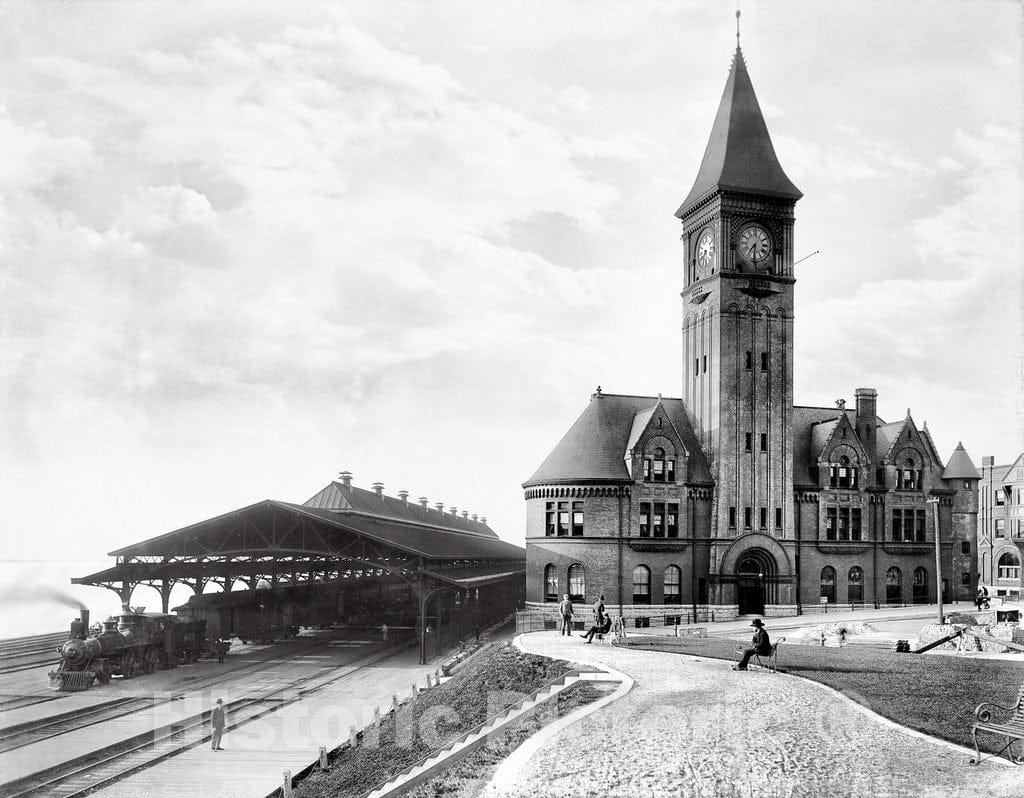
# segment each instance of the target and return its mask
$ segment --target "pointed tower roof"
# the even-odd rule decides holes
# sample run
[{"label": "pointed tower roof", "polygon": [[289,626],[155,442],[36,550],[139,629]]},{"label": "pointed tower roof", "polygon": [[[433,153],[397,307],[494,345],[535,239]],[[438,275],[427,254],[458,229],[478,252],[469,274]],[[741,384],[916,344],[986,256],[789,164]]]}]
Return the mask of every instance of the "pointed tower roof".
[{"label": "pointed tower roof", "polygon": [[803,194],[789,179],[779,163],[748,73],[741,49],[737,46],[733,61],[701,166],[694,184],[686,198],[676,213],[680,218],[696,203],[714,190],[732,190],[798,200]]},{"label": "pointed tower roof", "polygon": [[950,458],[943,472],[942,477],[945,480],[956,479],[979,479],[979,473],[972,460],[960,441]]}]

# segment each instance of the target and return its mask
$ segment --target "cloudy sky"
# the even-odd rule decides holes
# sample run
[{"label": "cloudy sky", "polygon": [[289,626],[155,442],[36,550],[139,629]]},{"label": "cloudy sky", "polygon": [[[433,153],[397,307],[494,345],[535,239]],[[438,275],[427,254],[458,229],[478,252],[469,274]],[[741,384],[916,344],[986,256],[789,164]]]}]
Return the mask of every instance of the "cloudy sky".
[{"label": "cloudy sky", "polygon": [[[268,497],[302,502],[345,468],[363,488],[376,481],[486,516],[504,539],[521,541],[525,510],[520,487],[584,407],[592,391],[679,395],[681,253],[675,210],[695,177],[735,46],[732,2],[663,2],[39,3],[0,5],[0,472],[4,558],[97,560],[110,549]],[[797,206],[796,257],[821,252],[797,268],[796,402],[829,405],[864,385],[877,388],[883,417],[926,420],[944,457],[961,438],[976,462],[989,453],[1006,462],[1024,448],[1022,383],[1021,5],[1017,2],[819,2],[744,0],[742,46],[781,161],[805,196]]]}]

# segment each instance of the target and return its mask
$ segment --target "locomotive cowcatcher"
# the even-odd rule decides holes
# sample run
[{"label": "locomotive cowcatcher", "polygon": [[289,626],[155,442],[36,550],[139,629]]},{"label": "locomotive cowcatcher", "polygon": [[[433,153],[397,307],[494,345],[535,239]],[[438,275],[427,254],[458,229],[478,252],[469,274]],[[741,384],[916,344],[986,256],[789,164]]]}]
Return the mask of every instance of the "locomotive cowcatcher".
[{"label": "locomotive cowcatcher", "polygon": [[88,689],[94,681],[107,685],[113,676],[130,677],[196,661],[206,650],[205,621],[191,621],[164,613],[128,612],[108,618],[97,633],[89,634],[89,612],[83,608],[80,618],[72,622],[70,637],[58,649],[61,659],[58,669],[49,673],[51,690],[71,691]]}]

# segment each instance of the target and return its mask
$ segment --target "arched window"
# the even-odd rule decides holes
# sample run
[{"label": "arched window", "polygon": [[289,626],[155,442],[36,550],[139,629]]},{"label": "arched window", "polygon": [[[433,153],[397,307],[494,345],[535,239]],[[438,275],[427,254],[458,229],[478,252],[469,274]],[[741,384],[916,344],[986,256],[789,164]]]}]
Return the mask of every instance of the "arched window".
[{"label": "arched window", "polygon": [[830,465],[830,487],[837,488],[856,488],[858,471],[855,463],[851,463],[850,457],[842,454],[837,461]]},{"label": "arched window", "polygon": [[927,603],[928,595],[928,572],[926,568],[922,567],[916,567],[913,573],[912,598],[914,604],[923,603]]},{"label": "arched window", "polygon": [[851,604],[859,604],[863,602],[863,592],[864,572],[860,567],[854,566],[849,570],[848,577],[848,590],[847,601]]},{"label": "arched window", "polygon": [[549,564],[545,567],[544,576],[544,600],[547,602],[557,602],[559,599],[559,582],[556,568],[554,564]]},{"label": "arched window", "polygon": [[886,601],[890,604],[898,604],[902,603],[902,574],[899,568],[893,566],[888,569],[886,575]]},{"label": "arched window", "polygon": [[1019,557],[1011,552],[1007,552],[1000,556],[997,566],[997,578],[1020,581],[1021,573],[1021,565]]},{"label": "arched window", "polygon": [[633,589],[633,604],[650,604],[650,590],[651,572],[649,568],[643,565],[639,565],[634,568],[632,573]]},{"label": "arched window", "polygon": [[585,572],[583,566],[578,564],[573,564],[568,570],[568,590],[571,600],[580,602],[585,601]]},{"label": "arched window", "polygon": [[681,604],[681,570],[678,566],[670,565],[664,570],[664,604]]},{"label": "arched window", "polygon": [[922,471],[918,467],[913,457],[906,459],[902,467],[897,470],[897,487],[902,490],[922,490]]},{"label": "arched window", "polygon": [[826,598],[830,604],[835,604],[836,600],[836,572],[834,568],[830,566],[826,566],[821,570],[820,587],[820,594],[822,598]]},{"label": "arched window", "polygon": [[667,456],[663,448],[658,447],[644,458],[644,482],[675,482],[674,459]]}]

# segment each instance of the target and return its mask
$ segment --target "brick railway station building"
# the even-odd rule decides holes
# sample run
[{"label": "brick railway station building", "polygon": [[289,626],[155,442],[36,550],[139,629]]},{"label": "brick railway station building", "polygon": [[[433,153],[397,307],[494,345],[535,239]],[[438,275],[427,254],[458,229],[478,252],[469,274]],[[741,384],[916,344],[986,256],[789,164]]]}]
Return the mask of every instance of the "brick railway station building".
[{"label": "brick railway station building", "polygon": [[996,465],[994,457],[983,457],[980,472],[978,534],[979,578],[987,586],[991,597],[1019,600],[1024,593],[1024,577],[1021,565],[1024,552],[1024,452],[1011,464]]},{"label": "brick railway station building", "polygon": [[928,431],[910,416],[889,422],[877,417],[875,389],[856,388],[853,406],[811,407],[794,404],[794,207],[801,195],[778,161],[741,52],[738,46],[695,184],[678,210],[685,250],[682,299],[682,398],[612,395],[598,389],[577,421],[524,485],[527,508],[527,604],[551,613],[563,594],[591,604],[603,593],[607,605],[632,617],[700,618],[712,611],[719,620],[740,614],[791,615],[811,606],[935,602],[935,534],[940,540],[945,598],[970,600],[978,582],[976,532],[979,473],[961,445],[944,464]]}]

